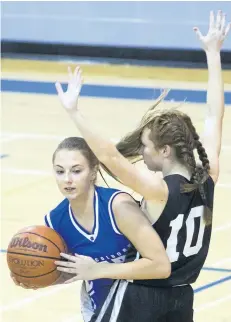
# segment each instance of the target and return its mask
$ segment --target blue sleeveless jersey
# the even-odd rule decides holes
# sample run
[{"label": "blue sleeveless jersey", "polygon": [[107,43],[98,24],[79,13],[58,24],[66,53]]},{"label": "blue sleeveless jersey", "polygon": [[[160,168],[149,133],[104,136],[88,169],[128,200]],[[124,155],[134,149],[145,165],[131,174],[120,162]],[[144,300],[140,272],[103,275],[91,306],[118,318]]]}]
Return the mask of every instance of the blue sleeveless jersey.
[{"label": "blue sleeveless jersey", "polygon": [[[68,252],[73,254],[77,253],[78,254],[92,257],[96,262],[106,262],[117,263],[124,262],[126,253],[129,246],[129,241],[121,233],[118,228],[114,219],[114,215],[112,209],[112,202],[116,195],[123,192],[115,189],[106,188],[95,186],[94,205],[94,226],[91,234],[87,231],[78,223],[73,214],[69,201],[65,199],[54,209],[50,213],[45,216],[45,221],[46,225],[52,228],[62,236],[66,243],[68,248]],[[86,281],[86,289],[91,299],[93,311],[94,310],[103,303],[114,280],[106,279],[98,279],[100,280]]]}]

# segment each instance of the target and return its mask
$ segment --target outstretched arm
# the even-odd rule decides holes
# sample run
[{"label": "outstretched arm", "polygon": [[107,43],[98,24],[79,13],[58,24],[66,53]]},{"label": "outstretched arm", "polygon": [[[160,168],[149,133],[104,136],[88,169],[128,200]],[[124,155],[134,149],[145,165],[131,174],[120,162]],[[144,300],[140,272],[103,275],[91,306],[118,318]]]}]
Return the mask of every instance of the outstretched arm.
[{"label": "outstretched arm", "polygon": [[115,145],[110,140],[105,138],[98,134],[81,114],[78,107],[78,99],[82,84],[82,78],[80,69],[77,67],[73,74],[69,66],[68,70],[69,76],[68,87],[66,92],[64,92],[60,83],[56,83],[56,87],[60,101],[62,105],[69,115],[98,159],[102,163],[127,186],[143,196],[148,200],[155,200],[160,202],[164,202],[167,200],[168,192],[167,186],[162,177],[153,173],[146,169],[138,170],[124,157],[119,153]]},{"label": "outstretched arm", "polygon": [[207,101],[207,110],[204,127],[204,132],[202,136],[203,141],[203,145],[208,156],[210,164],[210,174],[215,183],[218,179],[219,173],[219,157],[221,148],[222,130],[224,111],[224,86],[222,77],[221,60],[220,52],[223,42],[227,35],[230,29],[230,23],[226,27],[225,16],[221,11],[219,11],[215,20],[213,11],[210,14],[210,21],[209,30],[206,36],[203,36],[198,28],[194,28],[195,31],[206,53],[208,68],[208,78]]}]

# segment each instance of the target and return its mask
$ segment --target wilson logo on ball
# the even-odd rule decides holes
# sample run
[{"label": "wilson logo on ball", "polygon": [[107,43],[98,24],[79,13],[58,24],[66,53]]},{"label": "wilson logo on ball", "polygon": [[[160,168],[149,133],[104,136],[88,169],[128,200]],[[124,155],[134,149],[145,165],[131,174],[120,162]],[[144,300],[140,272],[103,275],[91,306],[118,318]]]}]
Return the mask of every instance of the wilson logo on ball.
[{"label": "wilson logo on ball", "polygon": [[47,245],[38,243],[36,242],[31,242],[28,237],[21,238],[17,237],[15,238],[13,238],[10,244],[11,249],[12,248],[21,247],[31,249],[38,250],[42,252],[47,252]]}]

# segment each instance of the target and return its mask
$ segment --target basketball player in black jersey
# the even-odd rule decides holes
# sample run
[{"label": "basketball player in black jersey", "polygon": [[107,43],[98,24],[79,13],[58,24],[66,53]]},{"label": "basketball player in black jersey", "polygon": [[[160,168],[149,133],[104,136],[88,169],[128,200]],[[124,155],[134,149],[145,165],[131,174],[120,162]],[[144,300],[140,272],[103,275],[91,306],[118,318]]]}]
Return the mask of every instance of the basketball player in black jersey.
[{"label": "basketball player in black jersey", "polygon": [[[172,109],[168,110],[157,109],[158,102],[146,113],[137,129],[130,133],[115,146],[94,132],[81,115],[77,103],[81,85],[81,74],[78,68],[69,77],[69,89],[64,93],[59,82],[56,86],[61,102],[97,157],[111,172],[125,184],[143,196],[142,207],[153,226],[161,238],[171,262],[172,270],[170,277],[163,279],[153,279],[154,272],[143,274],[136,280],[131,281],[132,272],[128,270],[126,264],[95,263],[92,259],[86,257],[62,255],[70,261],[65,263],[64,271],[76,272],[75,280],[82,279],[112,278],[117,280],[114,284],[101,310],[92,320],[107,322],[111,321],[124,322],[193,322],[193,291],[190,284],[196,281],[207,256],[211,236],[214,188],[219,176],[219,158],[221,146],[222,123],[224,114],[224,94],[221,67],[220,51],[222,44],[231,26],[225,26],[225,16],[220,10],[215,19],[213,11],[210,15],[210,24],[208,34],[204,37],[196,27],[195,31],[201,42],[206,53],[209,74],[207,100],[207,112],[204,129],[203,141],[201,141],[188,115]],[[147,266],[149,259],[136,252],[135,244],[126,260],[133,260],[141,258],[140,265]],[[142,155],[147,168],[138,171],[129,161]],[[201,164],[197,166],[193,151],[197,151]]]}]

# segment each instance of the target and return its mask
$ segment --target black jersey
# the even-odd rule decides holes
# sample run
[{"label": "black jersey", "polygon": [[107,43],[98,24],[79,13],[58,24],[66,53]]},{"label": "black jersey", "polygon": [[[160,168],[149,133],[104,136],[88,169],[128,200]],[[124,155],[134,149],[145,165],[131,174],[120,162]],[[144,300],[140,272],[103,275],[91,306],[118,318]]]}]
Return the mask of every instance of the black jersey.
[{"label": "black jersey", "polygon": [[[189,183],[187,179],[180,175],[169,175],[164,178],[169,190],[169,196],[165,207],[157,222],[152,225],[159,235],[164,245],[171,263],[172,272],[170,277],[166,279],[144,280],[134,280],[133,283],[150,286],[163,287],[174,286],[195,283],[207,256],[210,242],[212,224],[206,225],[204,219],[204,210],[206,206],[210,209],[212,217],[214,190],[214,182],[210,176],[204,184],[204,188],[206,199],[206,203],[201,197],[199,190],[195,190],[187,193],[180,193],[180,184]],[[127,256],[127,262],[140,257],[135,248],[131,247]]]}]

